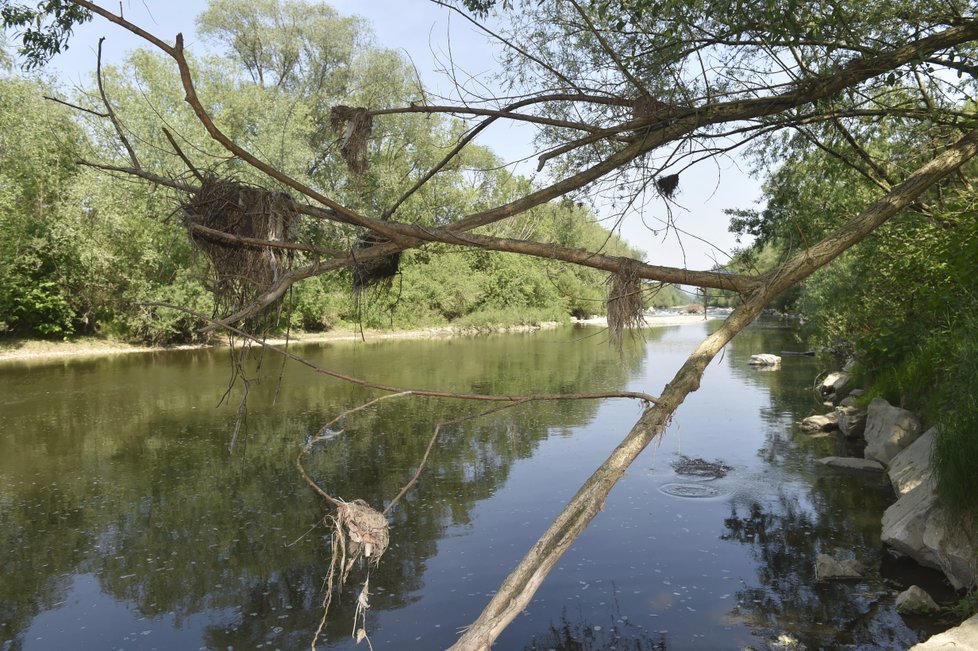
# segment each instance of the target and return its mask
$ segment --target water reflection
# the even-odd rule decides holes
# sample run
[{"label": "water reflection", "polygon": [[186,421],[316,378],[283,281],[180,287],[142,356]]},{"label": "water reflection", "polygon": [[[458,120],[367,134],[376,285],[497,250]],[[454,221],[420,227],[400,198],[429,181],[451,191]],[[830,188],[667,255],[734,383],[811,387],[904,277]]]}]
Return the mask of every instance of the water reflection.
[{"label": "water reflection", "polygon": [[[82,600],[132,604],[140,618],[181,627],[197,613],[210,613],[219,623],[192,622],[206,646],[248,648],[267,643],[290,649],[307,644],[317,623],[327,551],[322,506],[299,479],[293,464],[300,443],[334,414],[367,398],[362,390],[289,366],[279,393],[272,378],[251,394],[246,436],[232,459],[226,450],[233,406],[216,408],[229,373],[223,353],[195,352],[4,368],[7,390],[0,416],[4,435],[0,441],[0,543],[6,551],[0,593],[0,634],[5,648],[51,648],[57,633],[32,624],[42,613],[61,610],[80,616]],[[529,457],[542,439],[579,427],[594,416],[596,403],[537,403],[447,429],[442,437],[424,478],[392,512],[396,541],[371,579],[379,588],[371,600],[375,610],[395,610],[418,598],[427,559],[434,555],[446,527],[468,524],[473,504],[490,496],[506,479],[512,462]],[[645,347],[635,342],[619,357],[598,341],[578,343],[571,331],[542,338],[508,337],[401,344],[308,347],[303,352],[325,365],[388,383],[466,391],[490,391],[516,394],[611,390],[623,386],[641,365]],[[380,507],[397,492],[416,467],[435,423],[478,408],[441,399],[390,402],[348,418],[343,436],[314,454],[309,465],[313,475],[336,496],[362,498]],[[348,598],[335,605],[327,639],[347,638],[353,603]]]},{"label": "water reflection", "polygon": [[[226,352],[191,352],[0,368],[6,390],[0,399],[0,544],[5,551],[0,584],[0,649],[127,648],[303,648],[318,624],[329,552],[323,504],[298,477],[293,462],[302,442],[336,414],[377,395],[288,364],[279,390],[276,364],[266,365],[267,376],[252,389],[245,433],[232,456],[226,451],[237,397],[219,406],[229,373]],[[832,452],[833,442],[797,436],[792,424],[818,407],[810,387],[824,360],[786,357],[777,373],[757,373],[746,364],[750,354],[790,348],[790,332],[760,325],[741,334],[709,368],[701,389],[682,406],[666,438],[643,454],[612,494],[603,511],[544,583],[530,607],[502,636],[502,649],[743,649],[789,632],[813,649],[849,645],[897,649],[918,635],[893,613],[891,583],[880,578],[879,515],[890,497],[885,486],[813,465],[813,459]],[[444,649],[478,613],[498,584],[639,415],[635,404],[621,401],[530,404],[445,429],[420,481],[391,512],[392,545],[370,577],[372,596],[366,624],[375,649]],[[325,366],[389,384],[469,392],[526,393],[634,390],[657,392],[713,324],[647,330],[647,341],[629,340],[621,357],[593,329],[457,340],[309,346],[301,351]],[[309,472],[332,494],[384,507],[416,469],[435,424],[485,407],[437,399],[397,399],[352,414],[341,424],[343,434],[308,457]],[[813,584],[814,556],[839,547],[871,566],[865,582],[843,586]],[[365,574],[355,568],[352,586],[334,603],[322,648],[350,649],[356,584]],[[670,483],[707,485],[718,492],[705,500],[671,495],[660,489]],[[697,460],[724,470],[711,478],[690,473]]]}]

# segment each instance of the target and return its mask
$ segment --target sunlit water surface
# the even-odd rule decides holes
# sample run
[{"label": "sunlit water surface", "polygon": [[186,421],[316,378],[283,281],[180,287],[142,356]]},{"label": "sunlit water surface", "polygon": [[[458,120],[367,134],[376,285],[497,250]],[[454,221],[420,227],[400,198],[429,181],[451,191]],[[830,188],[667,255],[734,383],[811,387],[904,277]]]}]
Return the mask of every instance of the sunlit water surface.
[{"label": "sunlit water surface", "polygon": [[[221,404],[231,375],[227,351],[196,351],[0,366],[0,649],[307,649],[319,621],[329,554],[324,502],[301,480],[293,462],[303,442],[336,414],[378,395],[267,356],[260,383],[251,386],[246,423],[232,454],[228,449],[240,395],[239,387]],[[527,609],[500,637],[498,649],[764,649],[785,634],[812,648],[906,649],[923,635],[922,622],[904,622],[892,608],[899,580],[886,576],[879,517],[892,497],[884,482],[816,466],[814,459],[840,451],[834,438],[808,439],[792,425],[817,409],[811,386],[831,359],[787,356],[779,371],[756,371],[746,365],[750,354],[796,348],[790,329],[761,322],[740,335],[708,369],[700,389],[680,408],[665,437],[642,454],[610,496],[604,509],[546,580]],[[450,646],[579,486],[623,437],[639,415],[639,405],[625,400],[532,404],[449,427],[442,433],[418,484],[398,503],[391,516],[392,546],[371,574],[367,628],[374,649],[438,649]],[[645,341],[630,341],[620,357],[600,330],[582,328],[482,338],[309,346],[293,349],[320,365],[389,384],[456,391],[517,394],[626,390],[658,392],[714,323],[647,330]],[[315,450],[308,466],[319,484],[336,496],[383,507],[415,472],[435,423],[484,410],[485,405],[408,397],[382,402],[341,422],[342,434]],[[320,649],[352,649],[355,595],[366,568],[353,568],[350,586],[334,599]],[[863,581],[820,585],[814,581],[814,559],[821,552],[853,556],[870,568]]]}]

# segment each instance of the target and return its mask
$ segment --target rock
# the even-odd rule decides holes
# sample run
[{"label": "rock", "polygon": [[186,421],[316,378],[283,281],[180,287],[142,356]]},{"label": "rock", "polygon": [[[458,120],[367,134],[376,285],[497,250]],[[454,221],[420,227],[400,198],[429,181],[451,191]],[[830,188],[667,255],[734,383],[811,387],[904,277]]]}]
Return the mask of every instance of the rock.
[{"label": "rock", "polygon": [[864,434],[867,444],[864,454],[865,458],[875,459],[886,465],[900,452],[920,436],[921,428],[919,420],[910,412],[904,409],[892,406],[883,398],[876,398],[869,404]]},{"label": "rock", "polygon": [[[848,405],[844,406],[839,405],[835,412],[839,429],[847,438],[854,439],[860,438],[864,434],[867,415],[867,410]],[[847,397],[843,402],[850,399]]]},{"label": "rock", "polygon": [[843,398],[843,391],[850,378],[849,373],[845,372],[835,372],[827,375],[817,387],[817,391],[820,398],[830,401],[834,403]]},{"label": "rock", "polygon": [[978,547],[978,537],[974,523],[965,521],[967,516],[952,514],[939,502],[936,492],[936,477],[930,476],[901,497],[885,511],[882,521],[882,542],[925,566],[941,570],[955,589],[960,590],[974,585],[976,579],[974,561]]},{"label": "rock", "polygon": [[926,591],[916,585],[912,585],[911,587],[896,596],[896,608],[899,613],[905,615],[920,615],[927,614],[939,611],[940,607]]},{"label": "rock", "polygon": [[819,554],[816,563],[816,576],[818,581],[839,580],[859,578],[862,576],[862,566],[857,560],[838,560],[826,554]]},{"label": "rock", "polygon": [[931,456],[937,433],[936,428],[932,427],[909,446],[896,455],[890,462],[888,469],[888,476],[897,496],[903,496],[931,476]]},{"label": "rock", "polygon": [[806,433],[813,433],[823,431],[831,431],[839,428],[836,414],[834,412],[826,415],[816,415],[807,417],[801,421],[800,426],[801,430]]},{"label": "rock", "polygon": [[781,357],[773,354],[756,354],[751,356],[748,363],[752,366],[778,366],[781,362]]},{"label": "rock", "polygon": [[975,615],[956,627],[937,635],[933,636],[924,642],[911,647],[910,651],[961,651],[978,651],[978,615]]},{"label": "rock", "polygon": [[849,470],[872,472],[883,472],[885,469],[883,465],[874,460],[865,459],[854,457],[831,457],[818,458],[818,463],[832,467]]}]

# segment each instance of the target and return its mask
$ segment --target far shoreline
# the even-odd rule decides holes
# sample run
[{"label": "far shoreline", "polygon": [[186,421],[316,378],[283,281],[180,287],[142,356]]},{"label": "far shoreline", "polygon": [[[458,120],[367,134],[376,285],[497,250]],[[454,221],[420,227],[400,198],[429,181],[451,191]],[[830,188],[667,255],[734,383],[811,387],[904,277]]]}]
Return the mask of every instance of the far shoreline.
[{"label": "far shoreline", "polygon": [[[0,365],[13,362],[48,361],[78,358],[105,357],[121,355],[153,353],[183,350],[209,349],[227,347],[225,340],[208,343],[165,346],[147,346],[96,337],[81,337],[75,340],[63,341],[31,340],[0,341]],[[269,339],[267,343],[275,345],[300,345],[322,343],[351,343],[411,339],[436,339],[509,333],[530,332],[557,328],[565,324],[558,322],[544,322],[539,324],[470,328],[447,326],[407,330],[368,330],[362,331],[344,329],[321,333],[298,333],[288,339],[282,338]],[[711,315],[706,320],[702,314],[669,314],[646,317],[643,328],[648,328],[689,325],[719,318]],[[578,326],[607,328],[607,317],[596,317],[587,319],[573,319],[568,324]]]}]

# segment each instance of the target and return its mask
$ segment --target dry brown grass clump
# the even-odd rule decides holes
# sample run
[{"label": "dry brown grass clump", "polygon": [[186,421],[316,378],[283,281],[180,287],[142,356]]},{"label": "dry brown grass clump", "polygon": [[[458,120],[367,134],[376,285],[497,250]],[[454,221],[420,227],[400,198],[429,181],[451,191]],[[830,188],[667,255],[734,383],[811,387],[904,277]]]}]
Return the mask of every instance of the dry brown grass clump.
[{"label": "dry brown grass clump", "polygon": [[357,259],[357,252],[388,241],[383,237],[371,232],[367,232],[359,237],[353,251],[355,262],[351,267],[354,293],[359,296],[363,291],[372,287],[389,288],[399,270],[400,252],[396,252],[385,256],[364,260]]},{"label": "dry brown grass clump", "polygon": [[389,544],[389,526],[385,516],[372,508],[364,501],[359,499],[349,502],[341,502],[337,509],[336,521],[339,530],[346,533],[346,561],[348,568],[363,556],[372,565],[378,565]]},{"label": "dry brown grass clump", "polygon": [[[296,203],[286,194],[212,176],[204,177],[199,189],[182,204],[183,218],[194,247],[211,261],[214,273],[210,289],[214,292],[219,311],[239,308],[247,304],[277,281],[287,268],[288,256],[283,250],[257,244],[253,240],[289,242],[294,239],[297,222]],[[225,234],[209,233],[195,226]]]},{"label": "dry brown grass clump", "polygon": [[623,332],[627,329],[638,329],[644,324],[644,316],[645,304],[642,288],[642,280],[637,274],[637,266],[634,262],[626,259],[617,273],[611,276],[607,302],[607,317],[611,342],[620,351],[622,347]]},{"label": "dry brown grass clump", "polygon": [[348,167],[353,173],[358,175],[366,171],[368,163],[367,154],[367,141],[372,131],[372,118],[367,109],[342,105],[331,108],[329,119],[331,129],[339,138],[340,142],[339,149]]}]

